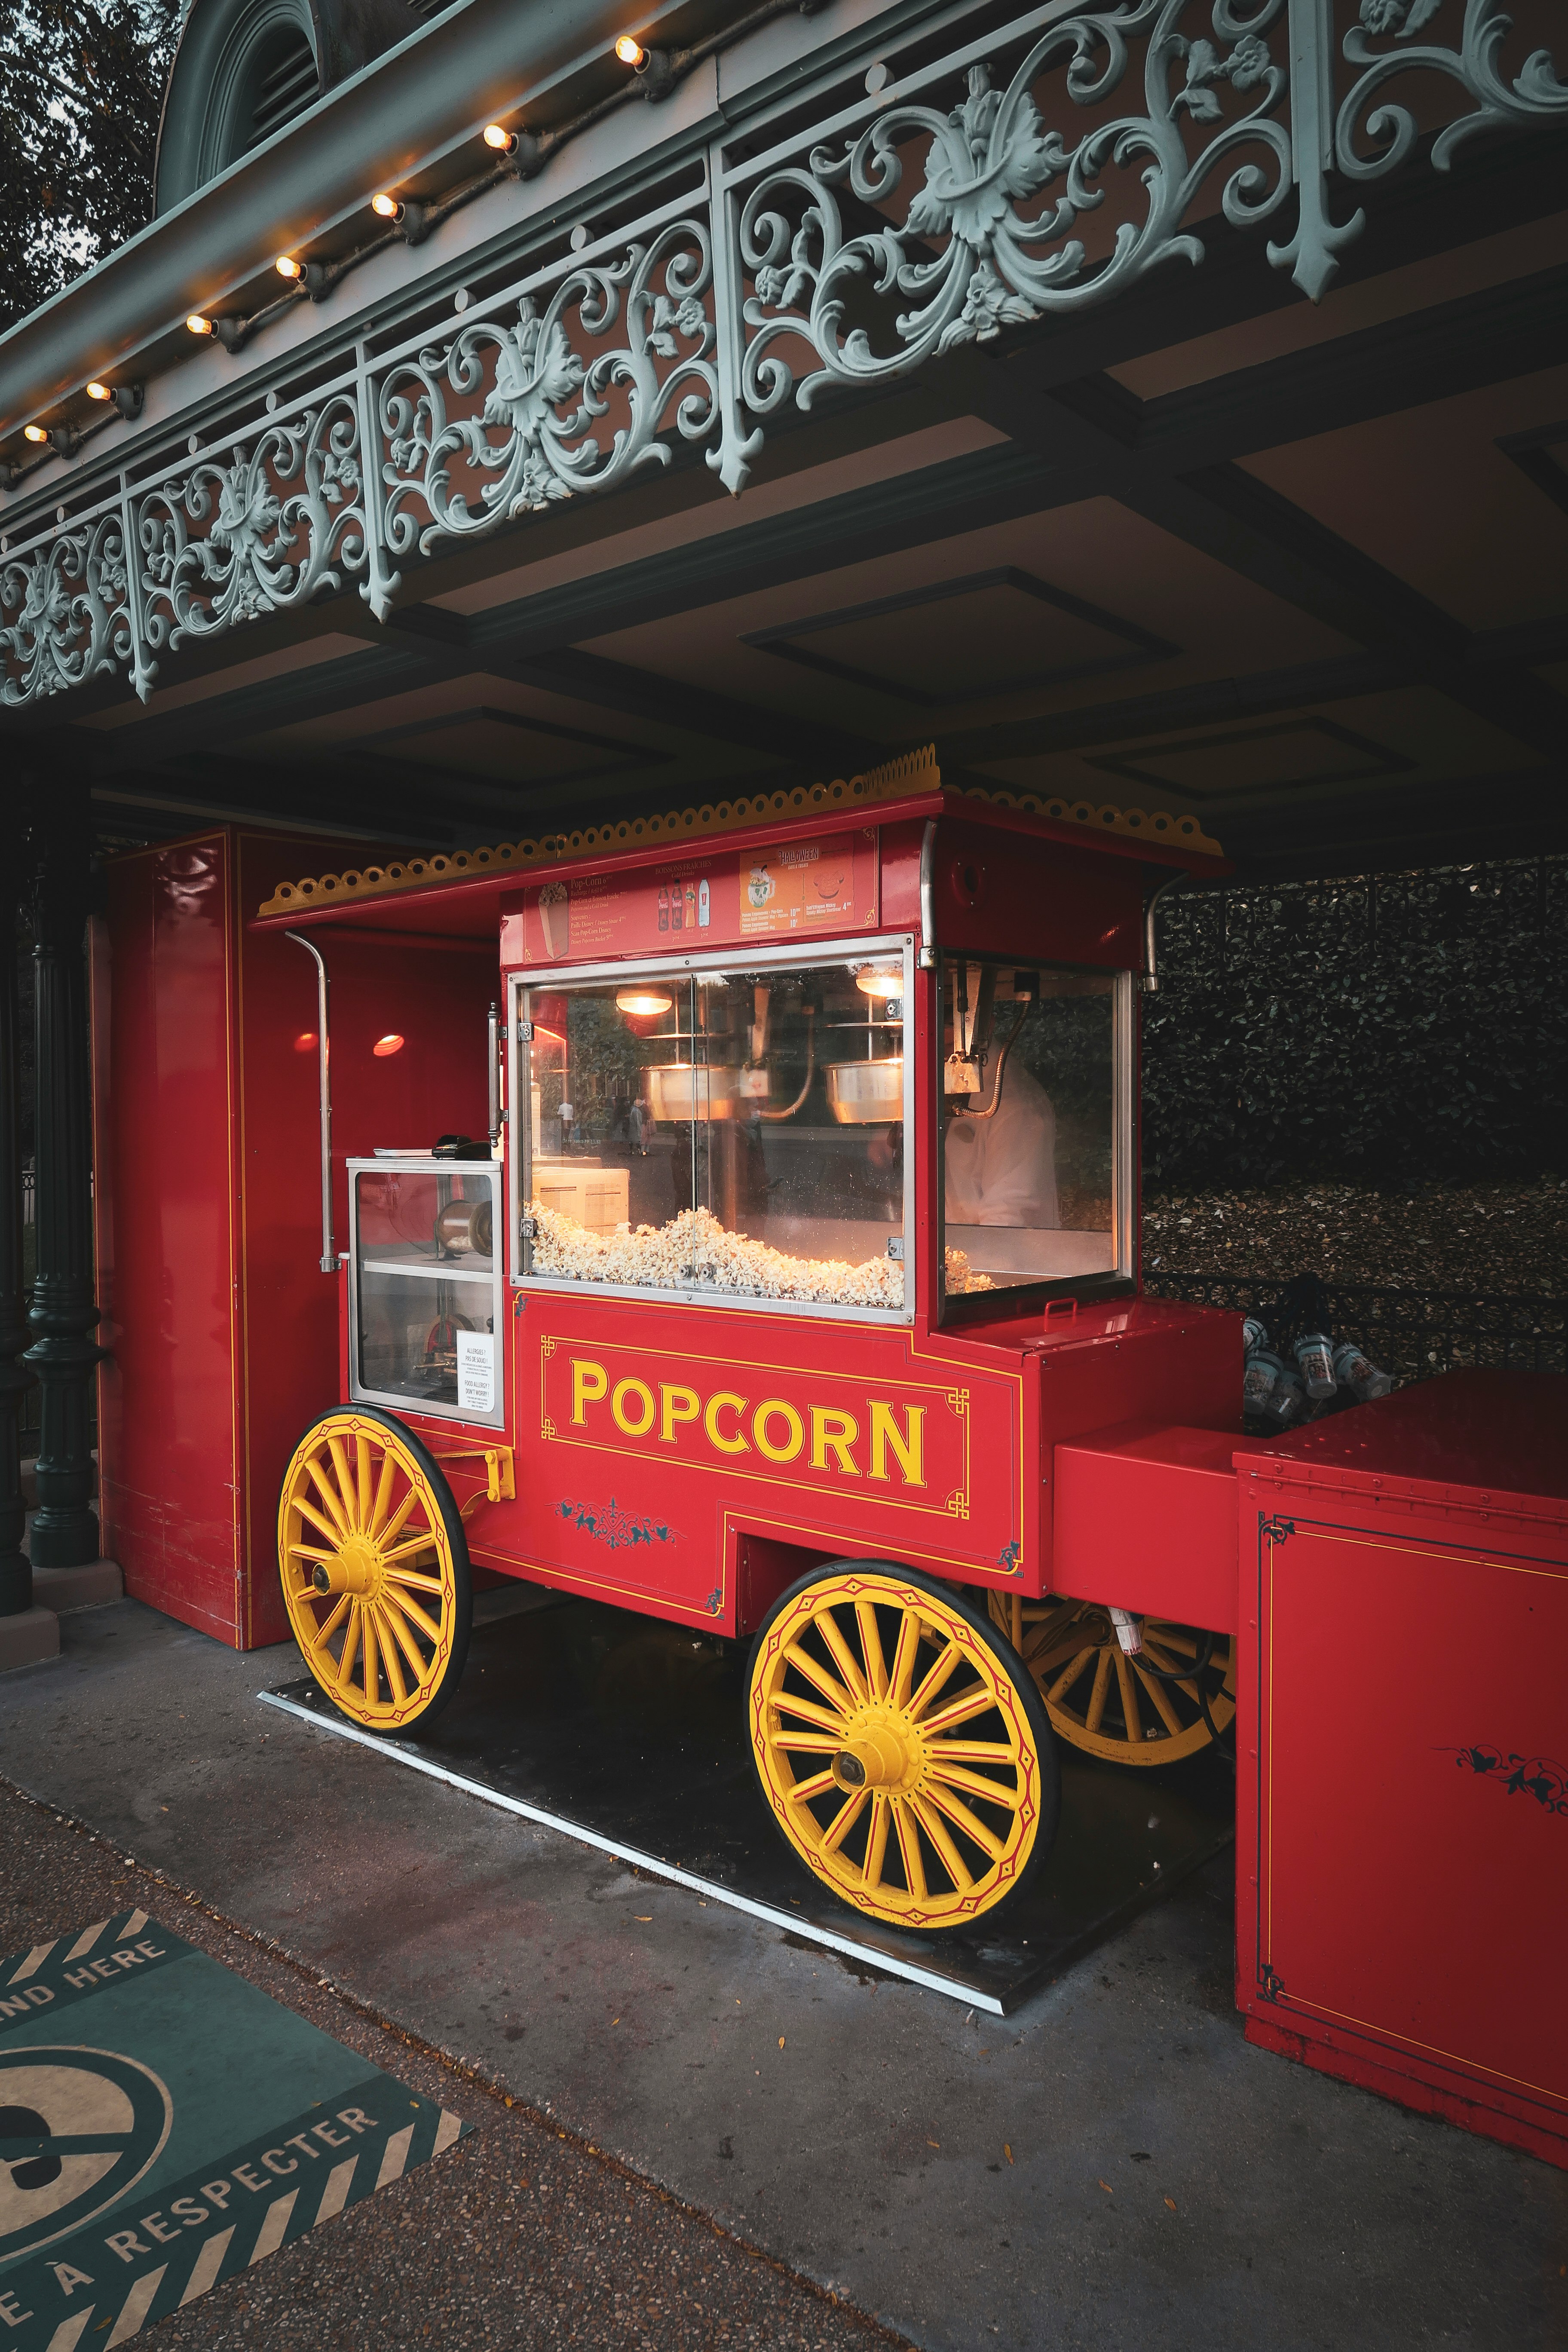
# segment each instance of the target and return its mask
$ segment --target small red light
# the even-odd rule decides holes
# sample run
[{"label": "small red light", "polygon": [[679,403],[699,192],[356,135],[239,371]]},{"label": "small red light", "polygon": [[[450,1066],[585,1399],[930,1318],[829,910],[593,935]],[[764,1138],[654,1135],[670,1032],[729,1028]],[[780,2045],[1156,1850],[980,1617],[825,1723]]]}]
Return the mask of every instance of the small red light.
[{"label": "small red light", "polygon": [[316,1032],[306,1032],[298,1035],[294,1041],[294,1050],[298,1053],[303,1054],[313,1050],[318,1043]]},{"label": "small red light", "polygon": [[384,1058],[393,1055],[402,1050],[405,1040],[401,1034],[390,1033],[378,1039],[372,1049],[375,1057]]}]

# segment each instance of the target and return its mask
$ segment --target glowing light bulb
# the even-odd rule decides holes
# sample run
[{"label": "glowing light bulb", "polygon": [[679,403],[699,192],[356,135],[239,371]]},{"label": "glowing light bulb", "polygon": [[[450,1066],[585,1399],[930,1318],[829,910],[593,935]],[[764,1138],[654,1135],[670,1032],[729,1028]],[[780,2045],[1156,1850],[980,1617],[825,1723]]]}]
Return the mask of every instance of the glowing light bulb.
[{"label": "glowing light bulb", "polygon": [[32,444],[44,444],[49,437],[45,428],[34,424],[30,424],[24,427],[24,438]]},{"label": "glowing light bulb", "polygon": [[668,1013],[672,1007],[673,999],[668,993],[655,988],[629,988],[617,992],[616,1001],[616,1009],[634,1017],[649,1017]]},{"label": "glowing light bulb", "polygon": [[400,210],[399,199],[383,191],[375,194],[371,201],[371,208],[379,217],[395,221]]},{"label": "glowing light bulb", "polygon": [[279,255],[275,261],[275,268],[278,274],[289,280],[296,280],[302,275],[302,265],[293,257],[287,255]]},{"label": "glowing light bulb", "polygon": [[868,966],[861,969],[856,975],[856,983],[859,992],[875,1000],[885,1002],[900,997],[903,992],[902,972],[897,969],[879,969]]},{"label": "glowing light bulb", "polygon": [[647,54],[641,44],[631,35],[623,35],[616,40],[615,52],[617,58],[623,65],[635,68],[644,63]]},{"label": "glowing light bulb", "polygon": [[491,123],[483,128],[482,138],[487,146],[499,152],[510,152],[517,144],[516,135],[499,123]]},{"label": "glowing light bulb", "polygon": [[398,1053],[404,1048],[405,1037],[395,1033],[390,1033],[379,1038],[373,1046],[373,1055],[378,1058],[386,1058]]},{"label": "glowing light bulb", "polygon": [[211,336],[214,331],[214,326],[211,319],[202,314],[193,313],[188,315],[185,323],[188,331],[198,337]]},{"label": "glowing light bulb", "polygon": [[298,1034],[293,1042],[293,1048],[297,1053],[303,1054],[314,1049],[317,1043],[317,1034],[313,1032],[307,1032]]},{"label": "glowing light bulb", "polygon": [[96,402],[108,402],[113,397],[111,386],[97,380],[89,383],[85,387],[88,396]]}]

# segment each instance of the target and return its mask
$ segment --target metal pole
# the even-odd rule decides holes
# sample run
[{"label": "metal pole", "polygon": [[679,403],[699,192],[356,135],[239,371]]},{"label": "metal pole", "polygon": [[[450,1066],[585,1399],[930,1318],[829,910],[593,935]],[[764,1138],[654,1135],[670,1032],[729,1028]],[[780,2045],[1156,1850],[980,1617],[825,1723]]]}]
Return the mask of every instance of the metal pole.
[{"label": "metal pole", "polygon": [[85,950],[90,839],[86,790],[68,778],[51,783],[51,814],[42,826],[35,951],[36,1191],[37,1273],[29,1320],[36,1339],[25,1357],[41,1384],[38,1507],[32,1532],[31,1554],[34,1569],[86,1566],[100,1557],[99,1521],[91,1507],[89,1388],[103,1351],[89,1336],[100,1318],[95,1302],[90,1181],[90,1100]]},{"label": "metal pole", "polygon": [[0,1618],[27,1612],[33,1601],[31,1563],[23,1547],[26,1516],[20,1481],[19,1405],[33,1379],[17,1360],[28,1337],[22,1312],[22,1212],[20,1170],[17,950],[16,916],[25,885],[25,858],[18,828],[7,827],[0,837]]},{"label": "metal pole", "polygon": [[291,929],[284,935],[311,954],[317,968],[321,1173],[322,1210],[322,1254],[319,1263],[321,1272],[335,1275],[337,1269],[332,1215],[331,1178],[331,1122],[330,1080],[330,1028],[329,978],[323,956],[310,938]]}]

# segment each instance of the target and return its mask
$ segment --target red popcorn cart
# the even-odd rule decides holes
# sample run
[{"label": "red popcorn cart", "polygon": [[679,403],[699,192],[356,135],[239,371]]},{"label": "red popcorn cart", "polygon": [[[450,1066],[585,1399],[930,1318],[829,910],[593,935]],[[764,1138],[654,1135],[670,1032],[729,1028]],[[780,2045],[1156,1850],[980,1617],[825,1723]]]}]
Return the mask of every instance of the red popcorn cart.
[{"label": "red popcorn cart", "polygon": [[752,1641],[747,1730],[767,1808],[806,1869],[863,1913],[930,1933],[967,1924],[1018,1895],[1049,1852],[1058,1810],[1057,1737],[1142,1765],[1204,1746],[1234,1715],[1235,1574],[1207,1577],[1208,1615],[1190,1622],[1174,1587],[1129,1646],[1115,1607],[1056,1561],[1055,1449],[1082,1433],[1152,1413],[1236,1437],[1241,1359],[1238,1319],[1137,1296],[1137,1006],[1152,892],[1175,873],[1224,867],[1194,820],[1015,804],[944,789],[928,754],[868,778],[525,845],[281,887],[259,919],[333,954],[493,940],[497,977],[489,1037],[445,1036],[454,1073],[489,1055],[489,1136],[388,1134],[348,1161],[341,1401],[305,1429],[283,1478],[278,1543],[288,1616],[319,1686],[356,1724],[416,1736],[447,1702],[464,1668],[476,1568]]}]

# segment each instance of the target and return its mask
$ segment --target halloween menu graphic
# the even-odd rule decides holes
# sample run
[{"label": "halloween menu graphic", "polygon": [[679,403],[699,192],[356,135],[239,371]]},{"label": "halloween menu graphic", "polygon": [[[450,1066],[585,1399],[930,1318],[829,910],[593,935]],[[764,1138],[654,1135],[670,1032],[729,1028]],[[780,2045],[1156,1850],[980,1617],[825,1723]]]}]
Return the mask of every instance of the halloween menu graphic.
[{"label": "halloween menu graphic", "polygon": [[877,828],[864,827],[739,852],[695,853],[631,872],[565,876],[525,886],[521,911],[506,917],[502,932],[502,961],[532,965],[589,961],[604,957],[689,952],[750,939],[877,928],[879,918],[879,878]]}]

